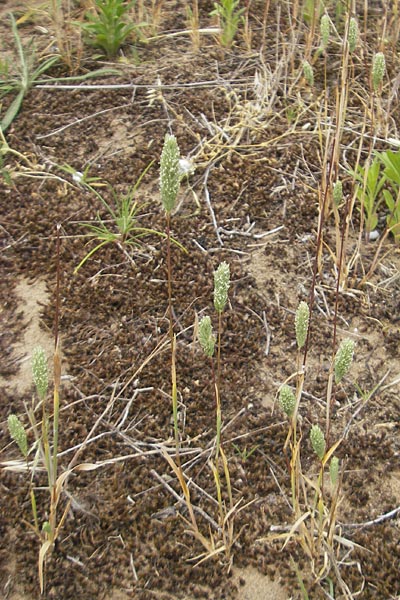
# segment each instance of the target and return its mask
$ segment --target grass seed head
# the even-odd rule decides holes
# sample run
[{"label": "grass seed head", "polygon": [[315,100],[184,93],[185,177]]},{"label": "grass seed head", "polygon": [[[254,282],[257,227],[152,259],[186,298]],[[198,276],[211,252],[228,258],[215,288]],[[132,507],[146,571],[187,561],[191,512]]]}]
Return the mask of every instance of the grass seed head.
[{"label": "grass seed head", "polygon": [[44,350],[42,347],[38,347],[33,350],[32,359],[32,371],[33,381],[36,387],[37,393],[40,399],[42,400],[46,397],[48,386],[49,379],[48,376],[48,371],[47,358]]},{"label": "grass seed head", "polygon": [[42,531],[50,535],[51,533],[51,526],[49,522],[50,521],[44,521],[42,525]]},{"label": "grass seed head", "polygon": [[334,364],[335,380],[336,384],[339,383],[349,370],[352,363],[354,351],[355,344],[353,340],[348,338],[342,341],[336,354]]},{"label": "grass seed head", "polygon": [[222,262],[214,273],[214,304],[216,311],[221,313],[224,309],[227,302],[228,296],[228,291],[230,284],[230,268],[228,263]]},{"label": "grass seed head", "polygon": [[166,212],[170,213],[174,208],[180,185],[181,175],[179,163],[180,159],[180,153],[178,144],[175,136],[166,134],[160,161],[160,190],[162,203]]},{"label": "grass seed head", "polygon": [[338,480],[339,472],[339,459],[335,456],[333,456],[330,463],[330,470],[329,468],[331,482],[333,486],[335,486]]},{"label": "grass seed head", "polygon": [[372,74],[372,81],[374,90],[377,91],[382,81],[385,74],[386,68],[385,56],[382,52],[378,52],[374,57],[373,61]]},{"label": "grass seed head", "polygon": [[296,339],[299,350],[303,347],[306,341],[309,323],[309,306],[305,301],[301,301],[297,309],[295,317],[295,325]]},{"label": "grass seed head", "polygon": [[296,400],[295,396],[291,387],[285,384],[281,388],[279,392],[279,403],[282,409],[288,417],[291,417],[293,413],[296,404]]},{"label": "grass seed head", "polygon": [[326,49],[328,45],[329,41],[330,33],[330,19],[328,15],[324,14],[321,18],[320,24],[321,46],[322,49]]},{"label": "grass seed head", "polygon": [[8,415],[8,426],[9,432],[12,438],[17,444],[20,450],[24,457],[27,457],[28,451],[27,438],[25,430],[22,424],[18,418],[15,414]]},{"label": "grass seed head", "polygon": [[341,180],[337,180],[334,185],[333,188],[333,199],[334,203],[337,207],[341,204],[343,197],[343,188]]},{"label": "grass seed head", "polygon": [[310,63],[306,60],[303,63],[303,73],[306,80],[310,87],[313,87],[314,83],[314,74],[313,69]]},{"label": "grass seed head", "polygon": [[324,458],[326,446],[324,435],[321,429],[318,425],[313,425],[311,429],[310,435],[310,439],[312,447],[315,452],[321,461]]},{"label": "grass seed head", "polygon": [[355,50],[357,46],[359,37],[359,32],[358,23],[357,21],[353,16],[350,20],[349,24],[348,39],[348,45],[350,54],[354,53]]},{"label": "grass seed head", "polygon": [[211,320],[209,316],[205,316],[199,321],[198,332],[198,338],[201,346],[203,350],[207,357],[211,358],[214,353],[216,339],[213,333],[212,327]]}]

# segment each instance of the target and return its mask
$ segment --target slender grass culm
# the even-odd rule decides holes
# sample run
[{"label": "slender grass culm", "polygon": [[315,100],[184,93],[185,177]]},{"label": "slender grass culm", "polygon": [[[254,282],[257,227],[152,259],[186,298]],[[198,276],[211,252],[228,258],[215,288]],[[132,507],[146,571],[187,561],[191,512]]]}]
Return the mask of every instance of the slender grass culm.
[{"label": "slender grass culm", "polygon": [[193,0],[192,7],[188,4],[186,8],[186,12],[188,27],[189,32],[190,30],[190,35],[194,52],[197,53],[200,47],[199,21],[199,13],[198,0]]},{"label": "slender grass culm", "polygon": [[[233,541],[233,519],[234,507],[228,462],[221,443],[222,416],[221,409],[221,348],[222,326],[222,315],[228,300],[228,292],[230,285],[230,268],[228,263],[222,261],[214,273],[214,307],[218,315],[218,331],[217,336],[214,335],[210,316],[204,316],[199,323],[198,336],[201,347],[210,361],[215,399],[216,417],[215,463],[210,459],[210,463],[215,482],[219,511],[220,526],[223,538],[223,545],[227,559],[230,560],[231,548]],[[222,496],[219,462],[222,461],[229,502],[229,510],[225,505]],[[217,367],[215,372],[213,359],[216,342],[217,344]]]},{"label": "slender grass culm", "polygon": [[217,372],[215,385],[216,395],[216,459],[217,461],[220,449],[221,427],[221,412],[220,397],[221,375],[221,347],[222,325],[222,314],[225,308],[228,298],[228,292],[230,284],[230,267],[226,262],[222,262],[214,273],[214,306],[218,314],[217,358]]},{"label": "slender grass culm", "polygon": [[174,335],[173,326],[172,289],[171,241],[171,213],[175,206],[180,186],[180,170],[179,166],[180,152],[178,144],[174,135],[167,134],[165,138],[160,161],[160,191],[162,204],[166,214],[167,270],[168,303],[169,335],[171,346],[171,370],[172,392],[172,406],[174,433],[176,448],[176,455],[179,466],[179,448],[180,444],[178,422],[177,390],[176,373],[176,339]]},{"label": "slender grass culm", "polygon": [[[9,415],[8,420],[8,425],[11,437],[15,440],[26,462],[26,466],[29,477],[29,492],[34,523],[31,527],[38,538],[40,543],[38,566],[40,593],[44,594],[44,575],[45,559],[52,551],[71,504],[68,501],[60,518],[58,515],[58,507],[62,491],[70,471],[65,471],[58,476],[59,415],[61,376],[61,357],[58,326],[60,306],[60,227],[57,226],[57,263],[56,304],[54,330],[55,347],[53,359],[53,400],[51,411],[48,405],[49,378],[47,357],[43,348],[37,346],[32,355],[32,376],[36,391],[38,401],[33,400],[32,405],[26,410],[35,441],[32,447],[28,449],[27,435],[23,426],[16,415]],[[40,526],[33,478],[38,460],[41,460],[47,475],[47,488],[49,495],[49,501],[47,517]],[[35,459],[30,463],[28,459],[31,452],[35,452]],[[36,413],[41,410],[41,418],[38,422]]]},{"label": "slender grass culm", "polygon": [[281,407],[290,419],[290,425],[284,448],[285,452],[289,443],[291,447],[291,456],[290,470],[293,512],[296,514],[299,509],[298,501],[299,497],[300,448],[300,441],[297,430],[298,418],[298,414],[304,383],[304,355],[302,355],[302,350],[306,344],[309,331],[309,327],[310,313],[308,304],[302,300],[298,306],[295,317],[295,330],[297,347],[296,384],[296,393],[285,383],[281,388],[279,394],[279,399]]},{"label": "slender grass culm", "polygon": [[[236,513],[244,507],[238,508],[241,500],[234,505],[228,462],[221,441],[222,418],[220,398],[222,315],[228,299],[228,291],[230,283],[230,269],[228,263],[222,262],[214,274],[214,305],[218,315],[218,336],[213,333],[212,323],[210,316],[205,316],[199,321],[197,334],[200,345],[210,363],[211,368],[213,392],[215,398],[216,430],[215,440],[210,449],[209,466],[212,472],[215,484],[218,509],[218,519],[216,520],[201,508],[192,504],[190,485],[190,479],[188,483],[180,458],[180,451],[179,440],[176,436],[176,456],[175,460],[165,449],[162,453],[172,470],[180,486],[189,518],[182,517],[188,527],[188,530],[203,547],[203,552],[195,558],[197,564],[224,553],[228,570],[232,563],[232,546],[235,540],[234,535],[234,520]],[[179,433],[177,419],[177,387],[175,363],[176,359],[176,337],[172,332],[172,396],[175,432]],[[209,524],[209,535],[205,536],[201,531],[198,523],[197,514],[201,515]],[[227,501],[223,497],[222,476],[225,482]],[[214,364],[214,354],[217,346],[216,368]]]},{"label": "slender grass culm", "polygon": [[83,48],[80,29],[74,26],[72,19],[73,4],[73,0],[50,0],[49,4],[48,13],[53,26],[56,43],[61,60],[67,67],[71,75],[77,73],[79,70],[82,57]]},{"label": "slender grass culm", "polygon": [[[54,355],[54,381],[52,415],[49,410],[47,397],[49,384],[48,365],[47,357],[42,347],[38,347],[33,350],[32,361],[32,375],[36,390],[38,402],[34,401],[31,408],[27,410],[29,420],[35,439],[34,444],[29,448],[25,429],[16,415],[12,414],[8,417],[8,426],[11,437],[15,440],[26,462],[26,467],[29,477],[29,493],[34,524],[31,528],[39,539],[40,545],[38,564],[39,580],[41,595],[44,591],[44,570],[45,558],[53,549],[56,540],[69,508],[68,503],[61,517],[57,519],[57,510],[63,485],[62,476],[58,478],[58,442],[59,420],[59,391],[61,376],[61,364],[60,353],[57,346]],[[40,523],[33,480],[37,462],[40,459],[46,471],[47,477],[47,487],[49,494],[49,505],[47,519]],[[34,412],[41,408],[41,420],[38,422]],[[31,462],[28,456],[35,451],[35,458]]]},{"label": "slender grass culm", "polygon": [[[193,535],[202,545],[205,551],[199,558],[204,560],[223,551],[229,558],[233,539],[233,521],[234,507],[227,459],[221,446],[221,411],[220,398],[222,313],[227,303],[230,280],[230,271],[228,263],[221,263],[214,275],[214,306],[219,315],[217,357],[217,373],[215,374],[212,358],[214,352],[216,339],[213,333],[210,318],[204,317],[199,325],[199,340],[212,365],[213,383],[216,405],[216,441],[215,464],[210,460],[211,467],[216,485],[217,499],[219,510],[219,524],[215,526],[222,536],[222,540],[216,541],[211,533],[209,539],[200,532],[191,498],[190,489],[186,481],[180,458],[180,439],[178,421],[177,379],[176,368],[176,337],[173,324],[172,268],[171,257],[171,213],[175,207],[182,176],[180,165],[180,150],[175,136],[166,134],[160,160],[160,191],[162,204],[166,214],[167,272],[169,334],[171,349],[171,387],[173,422],[176,453],[175,460],[166,452],[162,452],[174,473],[182,490],[189,517],[188,524]],[[229,509],[226,508],[222,496],[219,468],[219,460],[222,460],[229,501]],[[214,520],[202,512],[210,522],[216,524]]]},{"label": "slender grass culm", "polygon": [[[210,360],[216,407],[216,431],[215,454],[215,459],[218,465],[218,460],[221,453],[221,433],[222,421],[220,395],[221,379],[221,348],[222,326],[222,314],[228,299],[228,292],[230,284],[230,267],[226,262],[222,262],[214,273],[214,306],[218,314],[218,329],[217,338],[213,332],[210,316],[204,316],[199,323],[198,332],[198,336],[200,344],[205,354]],[[217,343],[217,368],[215,373],[213,358],[215,347],[215,343]]]}]

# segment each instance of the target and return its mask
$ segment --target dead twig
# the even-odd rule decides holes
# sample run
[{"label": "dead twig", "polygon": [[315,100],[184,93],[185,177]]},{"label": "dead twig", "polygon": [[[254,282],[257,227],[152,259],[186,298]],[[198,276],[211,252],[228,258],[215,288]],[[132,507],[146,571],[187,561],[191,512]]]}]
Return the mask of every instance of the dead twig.
[{"label": "dead twig", "polygon": [[212,165],[210,165],[205,172],[203,184],[204,184],[204,193],[206,202],[211,215],[212,222],[216,233],[217,240],[221,247],[224,245],[219,233],[219,229],[213,208],[211,204],[210,195],[208,190],[207,183],[209,175]]},{"label": "dead twig", "polygon": [[369,527],[380,523],[386,520],[388,520],[394,517],[400,513],[400,505],[398,507],[386,513],[385,513],[374,519],[363,523],[358,523],[342,524],[343,528],[356,529],[361,529],[365,527]]},{"label": "dead twig", "polygon": [[[150,473],[179,503],[187,508],[187,503],[156,471],[152,469]],[[220,528],[214,519],[207,514],[204,510],[197,506],[192,504],[192,509],[196,512],[206,520],[211,526],[215,530],[219,532]]]}]

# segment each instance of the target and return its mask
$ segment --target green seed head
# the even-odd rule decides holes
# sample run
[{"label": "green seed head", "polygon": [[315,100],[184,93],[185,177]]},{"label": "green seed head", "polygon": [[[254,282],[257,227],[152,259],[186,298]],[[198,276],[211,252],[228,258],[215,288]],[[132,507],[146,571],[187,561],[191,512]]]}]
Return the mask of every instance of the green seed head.
[{"label": "green seed head", "polygon": [[308,329],[309,323],[309,309],[308,305],[305,301],[301,301],[297,309],[295,317],[295,325],[296,339],[299,350],[304,346],[307,336]]},{"label": "green seed head", "polygon": [[379,51],[374,57],[372,71],[372,81],[374,90],[377,91],[383,79],[385,73],[386,67],[385,57],[383,53]]},{"label": "green seed head", "polygon": [[48,521],[44,521],[42,525],[42,531],[48,534],[51,534],[51,526],[49,522]]},{"label": "green seed head", "polygon": [[306,59],[303,63],[303,73],[306,80],[310,87],[313,87],[314,83],[314,76],[313,69],[311,65]]},{"label": "green seed head", "polygon": [[347,373],[349,370],[352,363],[354,351],[355,344],[353,340],[349,339],[346,339],[342,341],[336,354],[334,363],[335,381],[337,385]]},{"label": "green seed head", "polygon": [[288,385],[284,384],[281,388],[279,392],[279,403],[282,409],[288,417],[291,417],[295,408],[296,400],[295,396],[292,390]]},{"label": "green seed head", "polygon": [[310,436],[311,444],[314,451],[321,460],[324,458],[326,445],[323,433],[321,429],[318,425],[313,425],[311,429]]},{"label": "green seed head", "polygon": [[180,166],[179,167],[180,153],[179,148],[175,136],[166,134],[160,161],[160,188],[162,204],[166,212],[170,213],[174,208],[179,189],[181,177]]},{"label": "green seed head", "polygon": [[23,456],[27,458],[28,451],[27,438],[25,430],[23,426],[17,416],[11,413],[7,419],[9,432],[12,438],[17,444]]},{"label": "green seed head", "polygon": [[32,359],[32,369],[33,381],[36,387],[37,393],[41,400],[45,399],[47,393],[48,385],[48,373],[47,358],[44,350],[42,347],[38,347],[33,350]]},{"label": "green seed head", "polygon": [[325,14],[321,17],[320,26],[321,44],[321,48],[324,49],[328,46],[330,33],[330,20],[329,15]]},{"label": "green seed head", "polygon": [[351,55],[354,52],[356,48],[358,43],[359,33],[358,23],[356,19],[352,17],[349,22],[348,41],[349,51]]},{"label": "green seed head", "polygon": [[330,473],[330,477],[332,485],[335,486],[338,480],[339,472],[339,460],[337,457],[333,456],[330,463],[330,470],[329,468]]},{"label": "green seed head", "polygon": [[214,304],[216,311],[221,313],[224,309],[227,302],[228,296],[228,292],[230,284],[230,268],[228,263],[222,262],[214,273]]},{"label": "green seed head", "polygon": [[335,205],[338,206],[341,204],[343,197],[343,188],[341,180],[337,180],[334,185],[333,188],[333,200]]},{"label": "green seed head", "polygon": [[216,339],[213,333],[212,327],[211,320],[209,316],[205,316],[199,321],[198,334],[198,338],[201,346],[206,356],[211,358],[213,356],[215,345]]}]

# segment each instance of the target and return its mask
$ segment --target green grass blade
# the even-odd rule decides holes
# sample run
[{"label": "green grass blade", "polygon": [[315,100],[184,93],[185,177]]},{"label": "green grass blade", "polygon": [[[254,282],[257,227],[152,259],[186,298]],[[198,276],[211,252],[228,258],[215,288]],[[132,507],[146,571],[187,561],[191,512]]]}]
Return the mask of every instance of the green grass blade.
[{"label": "green grass blade", "polygon": [[[122,71],[114,68],[102,68],[82,75],[67,77],[52,78],[50,83],[53,84],[54,82],[59,83],[66,82],[64,83],[75,82],[81,82],[90,79],[103,76],[120,75]],[[35,80],[35,85],[44,85],[49,84],[49,80],[45,79],[40,80]]]},{"label": "green grass blade", "polygon": [[74,270],[73,274],[77,274],[77,273],[81,267],[85,264],[88,259],[103,246],[109,243],[109,240],[106,240],[94,247],[82,260]]},{"label": "green grass blade", "polygon": [[35,70],[31,76],[31,83],[32,83],[37,80],[38,77],[43,73],[53,66],[53,65],[59,61],[59,56],[53,56],[48,59],[39,65],[37,69]]},{"label": "green grass blade", "polygon": [[[167,234],[164,232],[157,231],[149,228],[141,227],[136,227],[135,231],[158,235],[160,237],[167,238]],[[182,245],[179,241],[172,237],[170,237],[172,243],[173,243],[181,250],[188,255],[188,251],[185,246]]]},{"label": "green grass blade", "polygon": [[24,51],[18,31],[17,25],[14,17],[12,13],[9,13],[11,21],[11,26],[15,42],[18,52],[20,61],[23,71],[24,79],[26,75],[27,77],[28,72],[27,68],[27,64]]},{"label": "green grass blade", "polygon": [[140,184],[143,178],[148,171],[154,163],[155,161],[155,159],[153,159],[140,175],[133,188],[132,187],[131,196],[133,197],[139,187]]},{"label": "green grass blade", "polygon": [[6,131],[16,117],[20,109],[25,95],[25,92],[22,88],[16,97],[8,108],[5,114],[0,123],[0,127],[3,133]]}]

